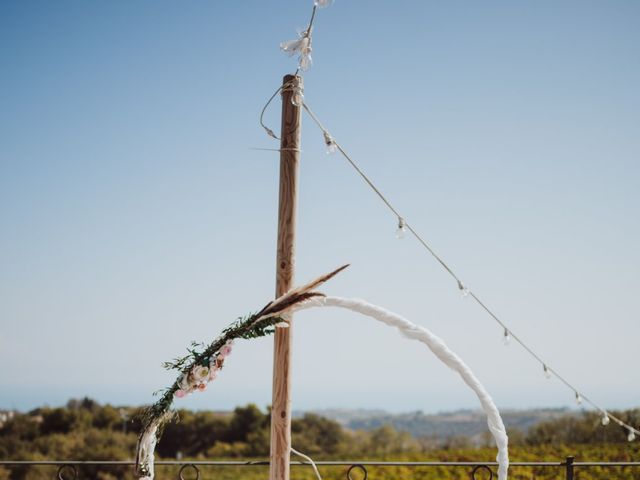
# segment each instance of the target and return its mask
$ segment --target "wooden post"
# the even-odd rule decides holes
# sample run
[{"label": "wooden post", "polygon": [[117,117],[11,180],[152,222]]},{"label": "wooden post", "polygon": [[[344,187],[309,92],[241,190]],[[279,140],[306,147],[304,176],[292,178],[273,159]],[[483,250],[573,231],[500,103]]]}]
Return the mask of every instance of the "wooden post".
[{"label": "wooden post", "polygon": [[[279,207],[277,249],[276,282],[276,297],[285,293],[293,287],[295,264],[295,235],[297,204],[297,192],[300,151],[301,125],[301,107],[293,104],[291,100],[297,88],[302,93],[302,78],[287,74],[283,79],[280,167]],[[270,480],[289,480],[289,469],[291,442],[291,340],[292,323],[289,317],[290,324],[289,328],[276,328],[274,346],[273,383],[271,421]]]}]

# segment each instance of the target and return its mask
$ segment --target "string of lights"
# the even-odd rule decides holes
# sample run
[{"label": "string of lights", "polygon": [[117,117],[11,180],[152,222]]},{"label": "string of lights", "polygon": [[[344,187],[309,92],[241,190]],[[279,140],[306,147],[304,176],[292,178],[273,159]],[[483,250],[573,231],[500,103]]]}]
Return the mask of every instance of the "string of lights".
[{"label": "string of lights", "polygon": [[[397,219],[396,237],[400,239],[405,238],[408,231],[456,282],[457,286],[461,293],[462,297],[470,298],[478,304],[503,330],[503,341],[506,346],[513,340],[518,344],[541,365],[545,377],[549,379],[555,377],[574,393],[575,400],[578,405],[586,403],[602,414],[601,423],[605,427],[612,420],[627,431],[627,439],[630,443],[640,434],[639,430],[628,424],[589,398],[541,358],[538,354],[507,326],[505,322],[472,291],[468,288],[450,266],[446,263],[417,231],[408,223],[406,219],[363,171],[323,125],[304,100],[303,92],[297,89],[292,97],[292,103],[303,108],[314,122],[321,130],[328,154],[340,153],[361,178],[374,192]],[[334,0],[314,0],[310,21],[307,28],[299,33],[299,38],[291,41],[281,43],[280,49],[291,56],[298,55],[298,64],[295,75],[307,70],[312,64],[311,54],[312,32],[317,9],[326,7],[332,4]],[[260,116],[260,123],[269,136],[278,139],[273,131],[264,124],[263,119],[266,110],[277,94],[292,86],[285,84],[276,90],[262,109]]]},{"label": "string of lights", "polygon": [[363,171],[323,125],[315,114],[305,102],[303,108],[321,131],[326,145],[328,154],[339,152],[396,217],[398,222],[396,237],[404,238],[407,232],[413,235],[428,252],[456,282],[462,296],[470,298],[476,302],[492,319],[498,323],[503,330],[503,341],[507,346],[512,339],[525,349],[541,366],[546,379],[554,376],[573,392],[577,404],[587,403],[602,414],[601,424],[607,426],[611,419],[620,426],[626,428],[628,441],[632,441],[640,434],[640,430],[636,429],[594,402],[554,369],[517,335],[471,290],[463,283],[461,279],[454,271],[435,251],[419,233],[408,223],[406,219]]}]

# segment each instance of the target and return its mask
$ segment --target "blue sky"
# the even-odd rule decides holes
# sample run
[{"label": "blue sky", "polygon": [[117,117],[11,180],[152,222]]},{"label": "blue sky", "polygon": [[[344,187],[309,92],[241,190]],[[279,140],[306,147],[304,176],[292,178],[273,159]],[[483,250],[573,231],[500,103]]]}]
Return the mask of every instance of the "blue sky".
[{"label": "blue sky", "polygon": [[[233,319],[263,305],[274,293],[278,156],[255,148],[278,148],[257,125],[260,108],[296,63],[278,51],[279,42],[293,38],[308,19],[311,1],[175,2],[142,0],[134,2],[3,2],[0,7],[0,363],[0,408],[27,408],[85,395],[113,404],[151,402],[151,392],[172,382],[159,364],[183,352],[189,341],[211,339]],[[445,2],[338,1],[319,13],[314,34],[314,66],[305,76],[306,100],[336,137],[407,218],[487,303],[549,363],[607,409],[639,406],[637,340],[639,336],[640,234],[640,4],[632,1]],[[517,346],[502,347],[500,330],[474,303],[461,299],[453,282],[413,239],[395,239],[396,221],[339,156],[326,156],[320,132],[304,118],[296,275],[301,282],[349,261],[353,266],[325,287],[328,294],[365,297],[432,329],[466,360],[501,407],[565,406],[573,403],[573,394],[551,379]],[[472,394],[427,352],[368,320],[340,312],[300,313],[294,329],[294,408],[355,407],[435,411],[478,406]],[[222,409],[249,402],[267,406],[271,396],[271,338],[239,344],[214,390],[182,401],[188,407]],[[279,103],[267,112],[267,124],[279,129]]]}]

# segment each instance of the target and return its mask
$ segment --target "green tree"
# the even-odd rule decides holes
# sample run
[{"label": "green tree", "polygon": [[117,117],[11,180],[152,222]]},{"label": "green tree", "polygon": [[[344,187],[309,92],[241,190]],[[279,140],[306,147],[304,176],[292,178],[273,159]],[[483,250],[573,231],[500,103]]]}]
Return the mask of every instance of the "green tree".
[{"label": "green tree", "polygon": [[295,448],[310,454],[322,453],[323,454],[335,454],[341,449],[347,438],[341,426],[336,422],[317,415],[308,413],[301,418],[292,420],[292,441]]},{"label": "green tree", "polygon": [[232,442],[240,441],[245,442],[251,432],[255,432],[269,427],[268,418],[255,404],[249,404],[245,407],[237,407],[234,411],[231,421],[229,431],[226,440]]}]

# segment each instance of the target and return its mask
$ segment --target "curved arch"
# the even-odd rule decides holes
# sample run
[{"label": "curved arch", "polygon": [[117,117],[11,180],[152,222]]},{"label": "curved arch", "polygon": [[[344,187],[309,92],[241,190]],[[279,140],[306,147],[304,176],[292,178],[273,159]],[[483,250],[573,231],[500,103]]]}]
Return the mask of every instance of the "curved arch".
[{"label": "curved arch", "polygon": [[[262,312],[277,305],[279,309],[271,315],[281,315],[285,312],[291,312],[316,307],[336,307],[351,310],[396,328],[406,337],[423,343],[446,365],[458,373],[463,380],[476,394],[487,417],[488,426],[497,446],[498,476],[499,480],[506,480],[509,462],[508,455],[508,440],[503,422],[496,406],[488,393],[466,364],[439,338],[424,327],[417,325],[390,311],[360,299],[350,299],[338,297],[327,297],[318,293],[306,292],[305,287],[312,288],[318,285],[318,280],[308,285],[297,289],[270,303],[259,313],[248,318],[243,325],[248,328],[254,327],[266,314],[260,316]],[[170,408],[179,380],[167,390],[162,398],[169,397],[166,401],[161,399],[158,411],[154,412],[139,438],[136,456],[136,468],[139,478],[149,480],[154,479],[154,453],[159,427],[171,417]],[[269,317],[264,320],[273,324],[282,320],[279,316]],[[288,297],[297,293],[295,301]],[[210,348],[217,347],[215,341]]]},{"label": "curved arch", "polygon": [[385,324],[397,328],[404,337],[422,342],[446,365],[459,374],[462,379],[475,393],[487,418],[488,427],[495,441],[498,451],[496,459],[498,463],[498,480],[506,480],[509,462],[508,455],[508,439],[504,425],[498,410],[490,395],[461,358],[448,348],[444,341],[432,333],[426,328],[415,324],[400,316],[390,311],[360,299],[350,299],[338,297],[317,297],[296,306],[295,310],[301,310],[316,307],[336,307],[350,310],[372,318]]}]

